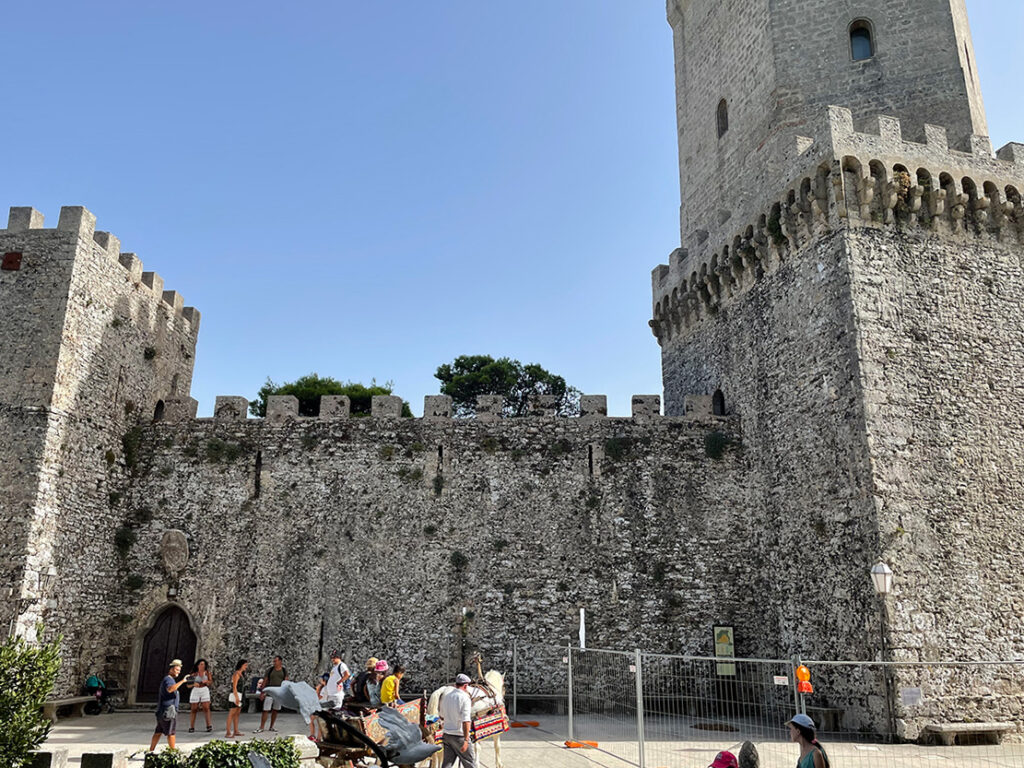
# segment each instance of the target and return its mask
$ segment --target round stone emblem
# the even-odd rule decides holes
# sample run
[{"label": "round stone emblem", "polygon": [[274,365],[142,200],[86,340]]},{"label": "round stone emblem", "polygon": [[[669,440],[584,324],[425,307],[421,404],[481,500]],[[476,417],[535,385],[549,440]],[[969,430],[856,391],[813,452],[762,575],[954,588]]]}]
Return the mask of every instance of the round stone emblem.
[{"label": "round stone emblem", "polygon": [[160,550],[163,566],[170,574],[176,574],[184,570],[187,565],[189,554],[189,549],[186,535],[180,530],[171,529],[165,531],[162,538]]}]

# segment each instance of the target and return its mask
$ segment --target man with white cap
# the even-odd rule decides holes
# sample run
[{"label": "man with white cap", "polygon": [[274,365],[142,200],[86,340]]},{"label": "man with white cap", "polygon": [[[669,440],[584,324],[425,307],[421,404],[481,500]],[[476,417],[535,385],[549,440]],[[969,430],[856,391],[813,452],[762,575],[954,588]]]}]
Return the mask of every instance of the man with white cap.
[{"label": "man with white cap", "polygon": [[472,680],[464,674],[458,674],[454,683],[454,689],[443,696],[439,706],[439,713],[443,721],[443,757],[442,768],[451,768],[458,761],[463,768],[477,768],[475,749],[470,736],[472,721],[471,711],[472,701],[467,689]]}]

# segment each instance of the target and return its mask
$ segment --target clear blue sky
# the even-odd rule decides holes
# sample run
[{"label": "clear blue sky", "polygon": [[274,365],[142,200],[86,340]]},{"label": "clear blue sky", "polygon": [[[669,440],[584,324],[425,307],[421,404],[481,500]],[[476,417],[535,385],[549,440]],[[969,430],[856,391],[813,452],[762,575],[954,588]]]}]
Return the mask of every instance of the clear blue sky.
[{"label": "clear blue sky", "polygon": [[[671,38],[662,0],[436,0],[432,2],[106,2],[14,3],[4,10],[5,135],[0,205],[35,205],[53,227],[61,204],[84,204],[131,250],[203,313],[193,393],[207,415],[217,394],[253,395],[268,375],[281,382],[312,371],[342,379],[390,380],[419,413],[423,395],[437,392],[434,369],[459,354],[485,353],[541,363],[587,393],[607,393],[612,414],[627,415],[631,393],[660,393],[659,351],[649,330],[650,272],[678,243],[678,201]],[[993,141],[1024,140],[1024,109],[1014,55],[1024,37],[1024,4],[1014,0],[968,0]]]}]

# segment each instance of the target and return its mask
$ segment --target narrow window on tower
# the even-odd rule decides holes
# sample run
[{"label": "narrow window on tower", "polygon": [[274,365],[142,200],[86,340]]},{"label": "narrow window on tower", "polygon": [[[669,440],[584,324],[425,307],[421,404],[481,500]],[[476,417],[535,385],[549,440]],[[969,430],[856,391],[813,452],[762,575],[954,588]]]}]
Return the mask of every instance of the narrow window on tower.
[{"label": "narrow window on tower", "polygon": [[726,100],[722,99],[719,103],[717,111],[717,130],[718,138],[722,138],[729,128],[728,105]]},{"label": "narrow window on tower", "polygon": [[850,43],[852,59],[856,61],[868,60],[875,55],[872,28],[869,21],[862,19],[854,22],[850,28]]}]

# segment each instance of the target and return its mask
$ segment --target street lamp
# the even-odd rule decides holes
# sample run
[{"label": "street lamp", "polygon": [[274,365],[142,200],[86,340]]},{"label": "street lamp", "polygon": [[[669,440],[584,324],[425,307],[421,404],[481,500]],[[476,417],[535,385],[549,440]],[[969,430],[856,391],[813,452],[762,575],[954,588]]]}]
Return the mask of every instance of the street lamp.
[{"label": "street lamp", "polygon": [[879,562],[871,568],[871,576],[876,593],[884,599],[885,596],[891,593],[894,579],[894,574],[890,567],[884,562]]},{"label": "street lamp", "polygon": [[889,724],[889,736],[891,740],[895,735],[895,722],[890,669],[886,664],[888,654],[886,629],[887,619],[886,597],[892,592],[894,577],[892,569],[885,562],[879,562],[871,568],[870,574],[876,593],[879,597],[880,613],[881,651],[882,670],[884,679],[886,702]]},{"label": "street lamp", "polygon": [[51,564],[45,573],[39,573],[39,589],[41,596],[46,597],[50,594],[57,584],[58,575],[55,567]]}]

